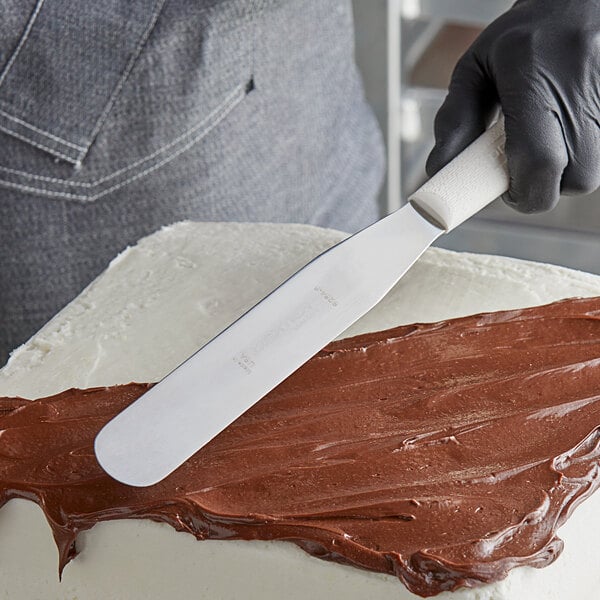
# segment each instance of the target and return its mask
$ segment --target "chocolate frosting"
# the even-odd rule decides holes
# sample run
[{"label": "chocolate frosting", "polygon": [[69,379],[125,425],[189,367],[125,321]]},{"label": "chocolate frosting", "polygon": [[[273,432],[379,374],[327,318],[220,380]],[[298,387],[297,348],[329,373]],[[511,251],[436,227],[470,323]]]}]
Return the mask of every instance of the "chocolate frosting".
[{"label": "chocolate frosting", "polygon": [[150,387],[146,383],[66,392],[37,401],[0,398],[0,503],[19,497],[37,502],[46,514],[59,549],[60,571],[76,554],[76,536],[100,521],[138,517],[165,522],[200,539],[290,540],[317,557],[398,576],[412,592],[424,596],[498,580],[519,564],[542,567],[554,561],[563,547],[555,533],[577,504],[597,488],[600,458],[600,298],[565,301],[531,309],[485,314],[432,324],[416,324],[351,338],[330,344],[164,481],[149,488],[130,488],[109,478],[98,465],[93,452],[93,437],[108,420]]}]

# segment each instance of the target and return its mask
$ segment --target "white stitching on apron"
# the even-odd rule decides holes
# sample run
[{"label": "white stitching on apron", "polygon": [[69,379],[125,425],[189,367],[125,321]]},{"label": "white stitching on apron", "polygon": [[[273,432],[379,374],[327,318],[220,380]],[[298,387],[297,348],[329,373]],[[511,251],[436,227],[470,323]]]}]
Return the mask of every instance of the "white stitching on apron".
[{"label": "white stitching on apron", "polygon": [[[0,186],[35,193],[39,195],[64,198],[83,201],[93,201],[159,168],[172,160],[204,137],[226,117],[232,109],[246,97],[246,83],[236,87],[221,104],[199,123],[159,150],[131,165],[93,183],[76,183],[64,182],[69,185],[89,188],[94,187],[134,167],[155,157],[166,149],[176,144],[200,129],[198,134],[189,141],[172,153],[167,155],[157,163],[146,169],[136,173],[123,181],[97,193],[88,195],[46,190],[0,179]],[[31,176],[45,181],[58,182],[62,184],[64,180]],[[16,171],[1,167],[3,171]],[[204,129],[200,128],[204,125],[208,125]],[[17,171],[20,175],[24,173]]]}]

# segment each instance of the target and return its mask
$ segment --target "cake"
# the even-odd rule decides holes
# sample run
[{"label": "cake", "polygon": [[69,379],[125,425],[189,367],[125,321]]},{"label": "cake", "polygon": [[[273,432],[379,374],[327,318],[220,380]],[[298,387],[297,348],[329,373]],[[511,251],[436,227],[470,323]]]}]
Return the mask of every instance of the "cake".
[{"label": "cake", "polygon": [[[145,388],[127,383],[156,381],[313,256],[344,237],[338,232],[303,226],[182,223],[162,230],[120,255],[95,282],[22,347],[16,350],[0,375],[0,396],[37,399],[80,387],[78,406],[99,406],[106,394],[125,393],[128,401]],[[376,572],[388,567],[373,566],[343,550],[333,563],[315,559],[327,542],[312,546],[304,539],[304,550],[289,541],[198,541],[191,535],[175,531],[171,525],[148,518],[102,521],[77,536],[76,557],[61,557],[62,582],[58,581],[59,561],[55,542],[44,513],[31,499],[10,499],[0,511],[0,591],[8,598],[90,599],[125,598],[418,598],[394,575]],[[574,301],[549,307],[542,312],[513,311],[573,296],[586,297],[600,295],[600,278],[560,268],[497,257],[464,255],[431,248],[382,302],[341,337],[347,338],[330,346],[318,360],[395,340],[402,344],[450,326],[461,332],[483,331],[491,322],[523,323],[539,315],[565,315],[578,323],[597,320],[594,301]],[[600,519],[600,497],[590,495],[597,479],[589,468],[574,499],[589,496],[558,531],[566,546],[556,562],[546,555],[561,551],[552,531],[534,561],[519,560],[519,550],[513,550],[504,578],[491,583],[466,580],[461,584],[478,586],[444,593],[435,578],[439,565],[430,564],[431,582],[404,580],[417,593],[450,600],[506,600],[552,598],[585,600],[595,598],[600,581],[593,556]],[[43,455],[49,440],[30,436],[18,422],[36,403],[5,400],[0,465],[5,473],[4,490],[9,488],[6,469],[17,463],[17,447],[25,459]],[[63,426],[65,438],[93,418],[93,410],[71,414],[57,407],[75,406],[65,394],[37,402],[36,411],[51,410],[40,422]],[[25,490],[28,478],[53,486],[49,498],[59,489],[77,497],[77,463],[59,487],[50,447],[47,460],[41,474],[33,471],[18,484]],[[593,463],[596,439],[591,430],[574,456],[584,456]],[[433,323],[488,311],[511,311],[444,324],[401,327],[413,323]],[[545,528],[536,527],[551,510],[530,513],[528,523],[537,533]],[[576,502],[563,499],[561,524]],[[315,444],[325,455],[330,439]],[[53,518],[55,533],[60,527],[61,512]],[[542,569],[517,565],[541,563],[550,565]],[[414,517],[410,510],[386,517]],[[385,473],[372,473],[383,479],[376,485],[385,486]],[[448,434],[439,439],[451,445],[455,443]],[[72,552],[73,546],[63,545],[64,553]],[[344,517],[372,516],[365,512]],[[343,464],[348,454],[336,457]],[[289,478],[284,486],[289,496]]]}]

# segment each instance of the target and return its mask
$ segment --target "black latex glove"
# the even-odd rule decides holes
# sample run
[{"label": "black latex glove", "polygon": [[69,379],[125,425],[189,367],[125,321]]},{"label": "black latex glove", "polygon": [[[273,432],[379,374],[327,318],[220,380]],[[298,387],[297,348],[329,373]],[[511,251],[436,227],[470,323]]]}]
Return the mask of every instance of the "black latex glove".
[{"label": "black latex glove", "polygon": [[458,63],[453,74],[448,94],[435,119],[436,144],[427,161],[427,173],[432,176],[483,132],[499,105],[505,114],[506,148],[511,190],[502,198],[519,211],[530,213],[552,209],[559,200],[559,193],[570,194],[588,193],[600,187],[600,0],[518,0],[514,6],[485,29]]}]

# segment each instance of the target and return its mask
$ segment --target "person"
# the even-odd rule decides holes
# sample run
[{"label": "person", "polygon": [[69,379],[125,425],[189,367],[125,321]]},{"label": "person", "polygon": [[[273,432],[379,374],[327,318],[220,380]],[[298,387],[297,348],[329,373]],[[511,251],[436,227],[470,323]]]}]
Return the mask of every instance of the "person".
[{"label": "person", "polygon": [[[4,0],[0,30],[0,363],[95,277],[122,249],[163,225],[182,219],[299,222],[355,231],[378,218],[376,196],[384,174],[383,145],[373,114],[367,105],[353,57],[353,26],[350,0],[169,0],[108,0],[99,5],[90,1],[73,6],[66,0]],[[434,173],[483,130],[498,101],[505,112],[511,186],[509,200],[523,211],[544,209],[555,203],[557,189],[584,191],[596,184],[592,155],[597,145],[597,52],[593,43],[596,2],[581,0],[522,0],[482,34],[457,68],[447,100],[436,121],[436,145],[427,166]],[[549,165],[564,172],[558,184],[545,175]]]}]

